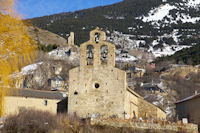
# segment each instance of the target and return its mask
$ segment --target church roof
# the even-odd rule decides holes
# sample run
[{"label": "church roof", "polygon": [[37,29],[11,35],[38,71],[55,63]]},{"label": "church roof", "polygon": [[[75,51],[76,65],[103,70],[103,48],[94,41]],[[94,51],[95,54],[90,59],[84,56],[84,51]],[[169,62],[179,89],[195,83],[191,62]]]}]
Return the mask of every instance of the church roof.
[{"label": "church roof", "polygon": [[136,96],[143,99],[143,97],[138,94],[133,90],[128,87],[127,86],[127,90]]}]

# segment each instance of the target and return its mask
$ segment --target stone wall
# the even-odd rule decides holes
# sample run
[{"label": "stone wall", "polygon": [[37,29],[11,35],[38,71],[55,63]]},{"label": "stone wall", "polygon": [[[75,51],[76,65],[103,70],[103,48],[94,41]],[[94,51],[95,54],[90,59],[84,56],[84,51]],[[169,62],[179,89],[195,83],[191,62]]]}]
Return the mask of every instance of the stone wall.
[{"label": "stone wall", "polygon": [[[102,115],[106,117],[113,116],[111,115],[116,115],[119,117],[123,118],[125,116],[123,115],[124,109],[124,100],[126,89],[126,73],[116,68],[108,68],[104,66],[102,66],[95,68],[90,68],[90,66],[86,67],[85,67],[84,71],[80,71],[80,68],[77,68],[70,70],[69,77],[70,77],[69,82],[69,113],[73,113],[75,112],[81,117],[90,117],[93,115]],[[95,87],[95,84],[99,85]]]},{"label": "stone wall", "polygon": [[166,119],[166,113],[154,105],[148,102],[143,99],[139,99],[138,112],[139,112],[138,116],[143,118],[147,118],[162,119]]},{"label": "stone wall", "polygon": [[139,114],[138,116],[144,118],[157,118],[157,108],[155,107],[151,104],[142,99],[139,99],[139,106],[138,104],[139,108],[138,110]]},{"label": "stone wall", "polygon": [[141,132],[146,131],[151,132],[149,131],[156,133],[162,133],[160,132],[167,133],[198,133],[198,126],[195,124],[190,124],[176,123],[172,123],[165,121],[155,122],[157,123],[149,122],[128,120],[112,119],[101,119],[95,118],[97,119],[93,119],[91,122],[92,125],[96,125],[104,127],[107,126],[126,128],[132,128]]},{"label": "stone wall", "polygon": [[5,102],[3,108],[3,114],[7,116],[8,115],[18,113],[19,109],[22,108],[27,108],[31,109],[31,108],[39,110],[51,112],[51,113],[56,114],[57,112],[57,102],[58,104],[59,100],[48,99],[36,98],[22,97],[10,96],[6,96],[5,98]]},{"label": "stone wall", "polygon": [[127,90],[126,92],[125,99],[125,105],[124,103],[125,109],[126,114],[127,112],[126,117],[126,119],[129,119],[134,117],[138,117],[138,109],[139,101],[137,96],[132,93],[130,93],[132,92]]}]

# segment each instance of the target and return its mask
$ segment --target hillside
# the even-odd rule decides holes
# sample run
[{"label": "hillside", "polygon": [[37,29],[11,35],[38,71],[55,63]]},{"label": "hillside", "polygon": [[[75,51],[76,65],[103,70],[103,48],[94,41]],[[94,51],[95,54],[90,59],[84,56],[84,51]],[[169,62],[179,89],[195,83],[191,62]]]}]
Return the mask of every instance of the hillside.
[{"label": "hillside", "polygon": [[46,30],[41,29],[37,27],[31,26],[29,26],[28,29],[28,31],[31,37],[35,40],[36,40],[36,42],[46,46],[50,45],[54,45],[54,44],[58,46],[63,46],[67,45],[67,43],[66,39],[63,39],[65,38],[59,36],[59,35],[53,33]]},{"label": "hillside", "polygon": [[[33,24],[43,29],[46,29],[62,36],[66,38],[66,34],[70,31],[74,31],[77,36],[76,40],[77,44],[79,44],[89,39],[87,37],[89,31],[93,29],[97,26],[101,27],[105,30],[107,29],[111,31],[115,30],[118,31],[125,33],[133,34],[137,33],[134,31],[130,31],[129,32],[128,27],[132,26],[133,27],[137,27],[141,25],[146,25],[140,20],[136,20],[135,17],[145,14],[153,7],[159,6],[162,2],[159,0],[144,0],[140,1],[132,0],[127,0],[123,2],[121,2],[116,4],[103,7],[98,7],[85,10],[77,11],[73,13],[64,13],[48,16],[37,18],[35,18],[31,20]],[[146,26],[148,27],[148,23]]]},{"label": "hillside", "polygon": [[[172,55],[176,52],[184,48],[188,48],[194,45],[198,44],[199,40],[200,26],[199,22],[200,20],[200,13],[199,6],[200,2],[197,0],[131,0],[124,0],[123,2],[117,3],[112,5],[87,9],[78,11],[58,14],[36,18],[26,21],[31,21],[34,25],[52,32],[61,36],[67,39],[67,34],[71,31],[75,31],[75,43],[79,45],[83,42],[88,40],[88,32],[98,26],[102,29],[107,32],[108,36],[113,38],[112,33],[117,32],[127,38],[128,37],[129,41],[125,43],[133,48],[131,49],[138,48],[153,53],[155,57],[159,57],[168,55]],[[186,55],[192,57],[189,52]]]},{"label": "hillside", "polygon": [[200,44],[198,44],[190,48],[183,49],[177,52],[174,55],[163,57],[158,58],[154,61],[157,63],[167,61],[171,61],[173,63],[180,64],[184,64],[195,65],[200,64]]}]

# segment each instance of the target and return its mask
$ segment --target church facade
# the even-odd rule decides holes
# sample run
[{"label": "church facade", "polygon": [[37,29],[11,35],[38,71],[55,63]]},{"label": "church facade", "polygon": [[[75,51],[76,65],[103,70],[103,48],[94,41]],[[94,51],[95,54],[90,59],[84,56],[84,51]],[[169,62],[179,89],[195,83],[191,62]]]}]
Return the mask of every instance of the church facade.
[{"label": "church facade", "polygon": [[68,105],[68,113],[72,115],[75,111],[80,117],[90,117],[93,115],[99,115],[105,117],[116,116],[120,118],[127,119],[135,117],[146,117],[164,119],[166,118],[166,113],[159,108],[151,104],[146,101],[138,94],[128,87],[126,77],[126,72],[115,67],[115,45],[111,43],[106,41],[106,36],[105,32],[101,31],[98,28],[90,32],[90,40],[80,45],[80,66],[75,68],[71,69],[69,73],[69,82]]}]

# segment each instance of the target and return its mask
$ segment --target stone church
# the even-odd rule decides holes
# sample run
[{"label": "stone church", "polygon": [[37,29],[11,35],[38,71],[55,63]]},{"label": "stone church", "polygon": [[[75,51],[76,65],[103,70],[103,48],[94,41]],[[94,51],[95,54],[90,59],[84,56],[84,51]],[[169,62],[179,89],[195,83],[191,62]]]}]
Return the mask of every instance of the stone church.
[{"label": "stone church", "polygon": [[80,45],[80,66],[75,68],[71,69],[69,73],[69,82],[68,105],[68,113],[72,115],[75,111],[77,115],[84,118],[99,115],[105,117],[116,116],[123,119],[129,119],[135,117],[143,117],[159,119],[166,119],[166,113],[161,109],[146,101],[138,94],[128,87],[127,82],[126,76],[126,72],[115,67],[115,45],[111,43],[106,41],[106,36],[105,32],[101,31],[97,28],[90,32],[90,40]]}]

